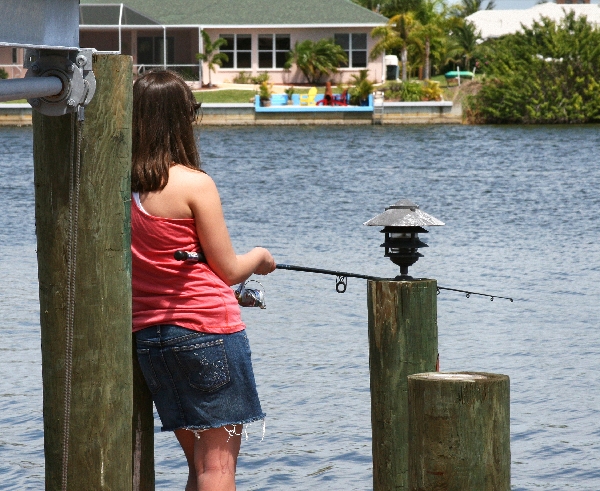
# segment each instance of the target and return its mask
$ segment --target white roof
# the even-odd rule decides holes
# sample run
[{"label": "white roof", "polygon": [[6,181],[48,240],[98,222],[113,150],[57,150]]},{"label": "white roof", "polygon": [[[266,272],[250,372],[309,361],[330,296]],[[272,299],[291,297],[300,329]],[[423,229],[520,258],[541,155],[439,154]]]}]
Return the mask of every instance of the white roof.
[{"label": "white roof", "polygon": [[481,10],[465,18],[474,24],[477,30],[481,31],[481,35],[484,39],[499,37],[508,34],[512,34],[521,30],[522,25],[528,28],[531,27],[534,21],[540,21],[541,17],[546,17],[559,22],[564,16],[566,12],[574,11],[577,18],[582,15],[587,16],[588,22],[600,26],[600,6],[597,4],[568,4],[560,5],[553,3],[538,4],[528,9],[510,10]]}]

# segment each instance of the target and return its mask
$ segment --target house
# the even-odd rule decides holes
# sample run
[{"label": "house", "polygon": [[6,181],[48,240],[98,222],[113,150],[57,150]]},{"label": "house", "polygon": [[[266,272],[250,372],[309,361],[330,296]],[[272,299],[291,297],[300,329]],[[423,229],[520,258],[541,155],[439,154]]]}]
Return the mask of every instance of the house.
[{"label": "house", "polygon": [[515,33],[521,30],[523,25],[528,28],[532,26],[535,21],[540,21],[543,16],[559,22],[568,12],[575,12],[576,17],[583,16],[587,17],[588,22],[600,27],[600,8],[598,5],[586,4],[576,4],[572,3],[560,5],[553,3],[538,4],[528,9],[502,10],[481,10],[467,17],[466,20],[472,22],[481,33],[482,39],[495,38]]},{"label": "house", "polygon": [[[169,1],[145,0],[127,0],[123,2],[111,0],[80,0],[80,46],[94,48],[100,51],[114,51],[133,56],[134,70],[139,73],[157,67],[176,69],[190,79],[208,80],[208,68],[197,61],[195,54],[203,50],[201,30],[205,30],[213,42],[218,37],[227,39],[227,45],[220,50],[228,55],[229,61],[210,75],[214,83],[230,82],[242,72],[252,76],[266,71],[273,83],[305,83],[302,73],[294,66],[290,71],[283,70],[287,55],[296,43],[309,39],[315,41],[325,38],[332,38],[346,51],[349,61],[336,77],[336,81],[348,81],[351,75],[366,67],[372,80],[381,80],[384,75],[383,56],[371,61],[368,55],[375,42],[370,35],[372,28],[387,23],[387,18],[347,0],[220,0],[173,0]],[[17,65],[22,64],[22,51],[3,48],[6,53],[0,53],[0,66],[15,67],[9,76],[23,75]]]}]

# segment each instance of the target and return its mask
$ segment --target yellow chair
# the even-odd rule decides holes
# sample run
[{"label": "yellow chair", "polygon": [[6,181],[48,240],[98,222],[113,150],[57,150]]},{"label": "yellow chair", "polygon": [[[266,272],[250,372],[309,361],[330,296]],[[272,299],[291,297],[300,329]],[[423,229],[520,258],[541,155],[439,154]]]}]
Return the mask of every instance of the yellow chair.
[{"label": "yellow chair", "polygon": [[317,88],[315,87],[311,87],[308,92],[308,94],[301,94],[300,97],[300,105],[310,106],[314,106],[316,105],[315,98],[317,94]]}]

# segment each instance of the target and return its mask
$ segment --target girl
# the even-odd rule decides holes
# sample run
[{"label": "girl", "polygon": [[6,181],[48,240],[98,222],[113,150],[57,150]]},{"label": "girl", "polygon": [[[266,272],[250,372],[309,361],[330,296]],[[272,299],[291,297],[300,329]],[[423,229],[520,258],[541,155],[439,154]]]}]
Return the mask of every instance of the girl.
[{"label": "girl", "polygon": [[[213,180],[201,170],[192,126],[199,106],[189,88],[178,75],[167,71],[148,73],[134,82],[133,97],[132,199],[131,209],[132,251],[133,331],[136,337],[138,359],[162,423],[162,430],[174,432],[184,452],[190,470],[185,491],[235,491],[235,468],[240,447],[242,425],[264,418],[256,390],[250,356],[250,350],[237,302],[230,286],[244,281],[253,273],[265,275],[275,270],[275,262],[268,250],[258,247],[238,256],[233,249],[225,222],[218,192]],[[178,250],[203,253],[207,262],[192,264],[175,260],[174,253]]]}]

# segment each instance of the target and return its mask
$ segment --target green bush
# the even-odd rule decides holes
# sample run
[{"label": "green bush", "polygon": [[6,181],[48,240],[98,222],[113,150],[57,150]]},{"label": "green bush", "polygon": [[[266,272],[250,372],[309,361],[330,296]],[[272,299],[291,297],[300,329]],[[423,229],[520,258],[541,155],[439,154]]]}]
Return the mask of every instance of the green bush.
[{"label": "green bush", "polygon": [[0,69],[0,79],[7,79],[8,77],[8,73],[5,69],[1,68]]},{"label": "green bush", "polygon": [[423,88],[421,84],[417,82],[390,82],[383,88],[385,95],[385,99],[390,100],[397,100],[407,102],[417,102],[422,100],[423,96]]},{"label": "green bush", "polygon": [[248,84],[252,83],[252,80],[250,75],[243,71],[240,71],[233,79],[233,83],[238,84]]},{"label": "green bush", "polygon": [[268,72],[264,72],[255,76],[252,76],[241,70],[233,79],[233,83],[240,84],[254,84],[259,85],[265,82],[269,82],[270,78]]},{"label": "green bush", "polygon": [[268,72],[264,72],[251,78],[252,83],[259,85],[266,82],[268,83],[270,78]]},{"label": "green bush", "polygon": [[355,105],[360,105],[361,102],[367,100],[374,89],[374,83],[368,79],[368,70],[365,69],[360,71],[358,75],[352,75],[352,79],[355,84],[349,89],[350,99],[350,104]]},{"label": "green bush", "polygon": [[424,84],[422,88],[422,100],[427,101],[438,101],[442,100],[442,90],[439,82],[431,80],[427,80]]},{"label": "green bush", "polygon": [[467,117],[473,122],[492,123],[573,123],[600,122],[600,32],[592,27],[584,17],[576,18],[571,12],[558,24],[546,18],[520,33],[508,36],[495,42],[487,60],[486,74],[480,91],[466,100]]}]

